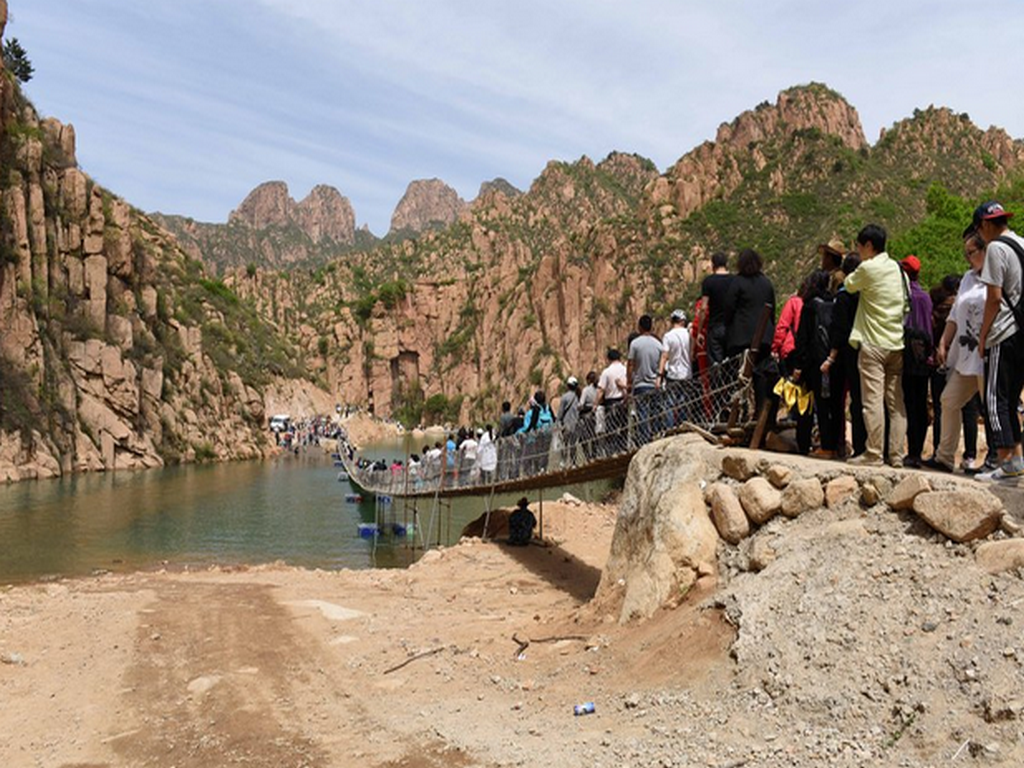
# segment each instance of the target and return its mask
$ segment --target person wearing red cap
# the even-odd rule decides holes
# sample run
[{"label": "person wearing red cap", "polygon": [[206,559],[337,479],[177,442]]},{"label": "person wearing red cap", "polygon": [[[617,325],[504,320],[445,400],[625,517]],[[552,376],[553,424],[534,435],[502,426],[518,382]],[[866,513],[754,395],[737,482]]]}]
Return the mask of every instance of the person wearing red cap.
[{"label": "person wearing red cap", "polygon": [[900,263],[909,281],[910,310],[904,322],[905,336],[904,361],[902,382],[907,419],[907,453],[903,461],[905,467],[920,468],[924,444],[928,426],[928,386],[933,366],[930,362],[932,351],[932,302],[928,293],[922,289],[918,281],[921,266],[920,261],[915,255],[908,255]]},{"label": "person wearing red cap", "polygon": [[1021,427],[1017,406],[1024,381],[1024,332],[1020,327],[1014,313],[1024,291],[1024,255],[1017,254],[1017,248],[1024,252],[1024,239],[1009,229],[1008,220],[1013,216],[997,201],[988,201],[974,211],[973,227],[987,244],[980,279],[987,287],[986,299],[979,339],[979,348],[985,363],[985,404],[987,408],[988,438],[997,448],[1000,466],[990,472],[977,475],[978,480],[997,480],[1024,476],[1024,460],[1021,449]]}]

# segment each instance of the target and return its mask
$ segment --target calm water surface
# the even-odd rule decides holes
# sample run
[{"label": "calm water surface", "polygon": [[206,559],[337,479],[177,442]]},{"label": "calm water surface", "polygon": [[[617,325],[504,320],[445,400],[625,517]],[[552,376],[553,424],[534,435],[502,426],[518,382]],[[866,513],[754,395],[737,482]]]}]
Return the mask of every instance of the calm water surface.
[{"label": "calm water surface", "polygon": [[[53,575],[83,575],[98,569],[117,571],[151,568],[166,563],[174,567],[283,561],[292,565],[327,569],[406,566],[422,552],[411,547],[411,537],[359,538],[358,525],[375,520],[373,497],[357,505],[344,500],[353,487],[337,480],[338,470],[324,452],[313,450],[298,456],[290,455],[267,461],[181,467],[146,471],[78,475],[63,479],[0,486],[0,583],[23,582]],[[440,520],[442,544],[456,541],[463,526],[483,512],[483,499],[455,499],[449,521],[447,510],[434,514],[429,501],[419,503],[421,528],[416,544],[421,545],[423,536],[436,544]],[[404,456],[405,448],[400,440],[369,447],[364,454],[383,457]],[[397,501],[390,513],[397,520],[411,519],[411,510]],[[557,498],[561,490],[546,490],[544,498]],[[502,497],[495,502],[507,504],[514,498]]]}]

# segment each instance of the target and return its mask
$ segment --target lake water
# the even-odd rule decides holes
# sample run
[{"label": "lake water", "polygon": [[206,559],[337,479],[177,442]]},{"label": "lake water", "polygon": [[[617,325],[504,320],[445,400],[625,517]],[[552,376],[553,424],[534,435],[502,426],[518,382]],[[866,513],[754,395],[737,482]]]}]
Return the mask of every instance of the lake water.
[{"label": "lake water", "polygon": [[[422,539],[437,543],[439,522],[441,543],[456,542],[464,525],[484,512],[484,499],[462,498],[453,500],[450,518],[444,509],[434,513],[430,502],[419,501],[421,531],[414,539],[409,537],[360,538],[359,524],[374,521],[376,512],[372,497],[360,503],[347,503],[344,496],[354,488],[337,480],[338,471],[326,453],[317,450],[265,461],[179,467],[147,471],[85,474],[62,479],[0,486],[0,583],[24,582],[51,576],[83,575],[99,570],[122,571],[148,568],[267,563],[279,560],[295,566],[327,569],[406,566],[422,553]],[[364,454],[373,457],[405,456],[405,446],[399,440],[366,448]],[[411,520],[411,509],[396,501],[389,513],[398,521]],[[548,489],[544,498],[557,498],[562,490]],[[495,504],[511,504],[515,497],[500,497]]]}]

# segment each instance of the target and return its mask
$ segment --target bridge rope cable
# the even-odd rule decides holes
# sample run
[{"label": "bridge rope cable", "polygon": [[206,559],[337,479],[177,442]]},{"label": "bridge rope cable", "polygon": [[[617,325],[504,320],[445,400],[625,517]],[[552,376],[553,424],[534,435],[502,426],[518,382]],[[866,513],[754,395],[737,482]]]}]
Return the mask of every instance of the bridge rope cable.
[{"label": "bridge rope cable", "polygon": [[666,386],[613,403],[604,403],[588,413],[580,413],[574,426],[557,423],[550,427],[496,438],[497,462],[495,470],[481,470],[478,461],[464,461],[458,453],[429,460],[425,455],[418,465],[374,469],[372,464],[359,466],[357,450],[347,444],[340,451],[351,480],[366,491],[394,496],[433,496],[431,527],[442,496],[494,493],[525,488],[566,484],[567,477],[582,478],[570,482],[581,482],[621,472],[625,460],[650,441],[691,428],[706,433],[725,432],[726,424],[750,423],[754,409],[750,369],[746,351],[685,380],[667,382]]}]

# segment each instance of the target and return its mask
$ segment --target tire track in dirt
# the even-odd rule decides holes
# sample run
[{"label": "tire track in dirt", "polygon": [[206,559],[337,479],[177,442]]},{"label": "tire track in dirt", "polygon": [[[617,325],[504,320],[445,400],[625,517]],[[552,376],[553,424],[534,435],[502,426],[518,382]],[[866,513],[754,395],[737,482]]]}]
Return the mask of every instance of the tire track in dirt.
[{"label": "tire track in dirt", "polygon": [[125,698],[136,718],[114,741],[115,750],[131,765],[171,765],[182,768],[240,763],[257,768],[285,766],[316,768],[333,765],[326,750],[304,729],[302,708],[296,702],[296,690],[313,682],[319,650],[293,627],[290,614],[274,600],[269,588],[261,585],[167,582],[156,585],[157,601],[147,609],[136,638],[135,657],[124,678]]}]

